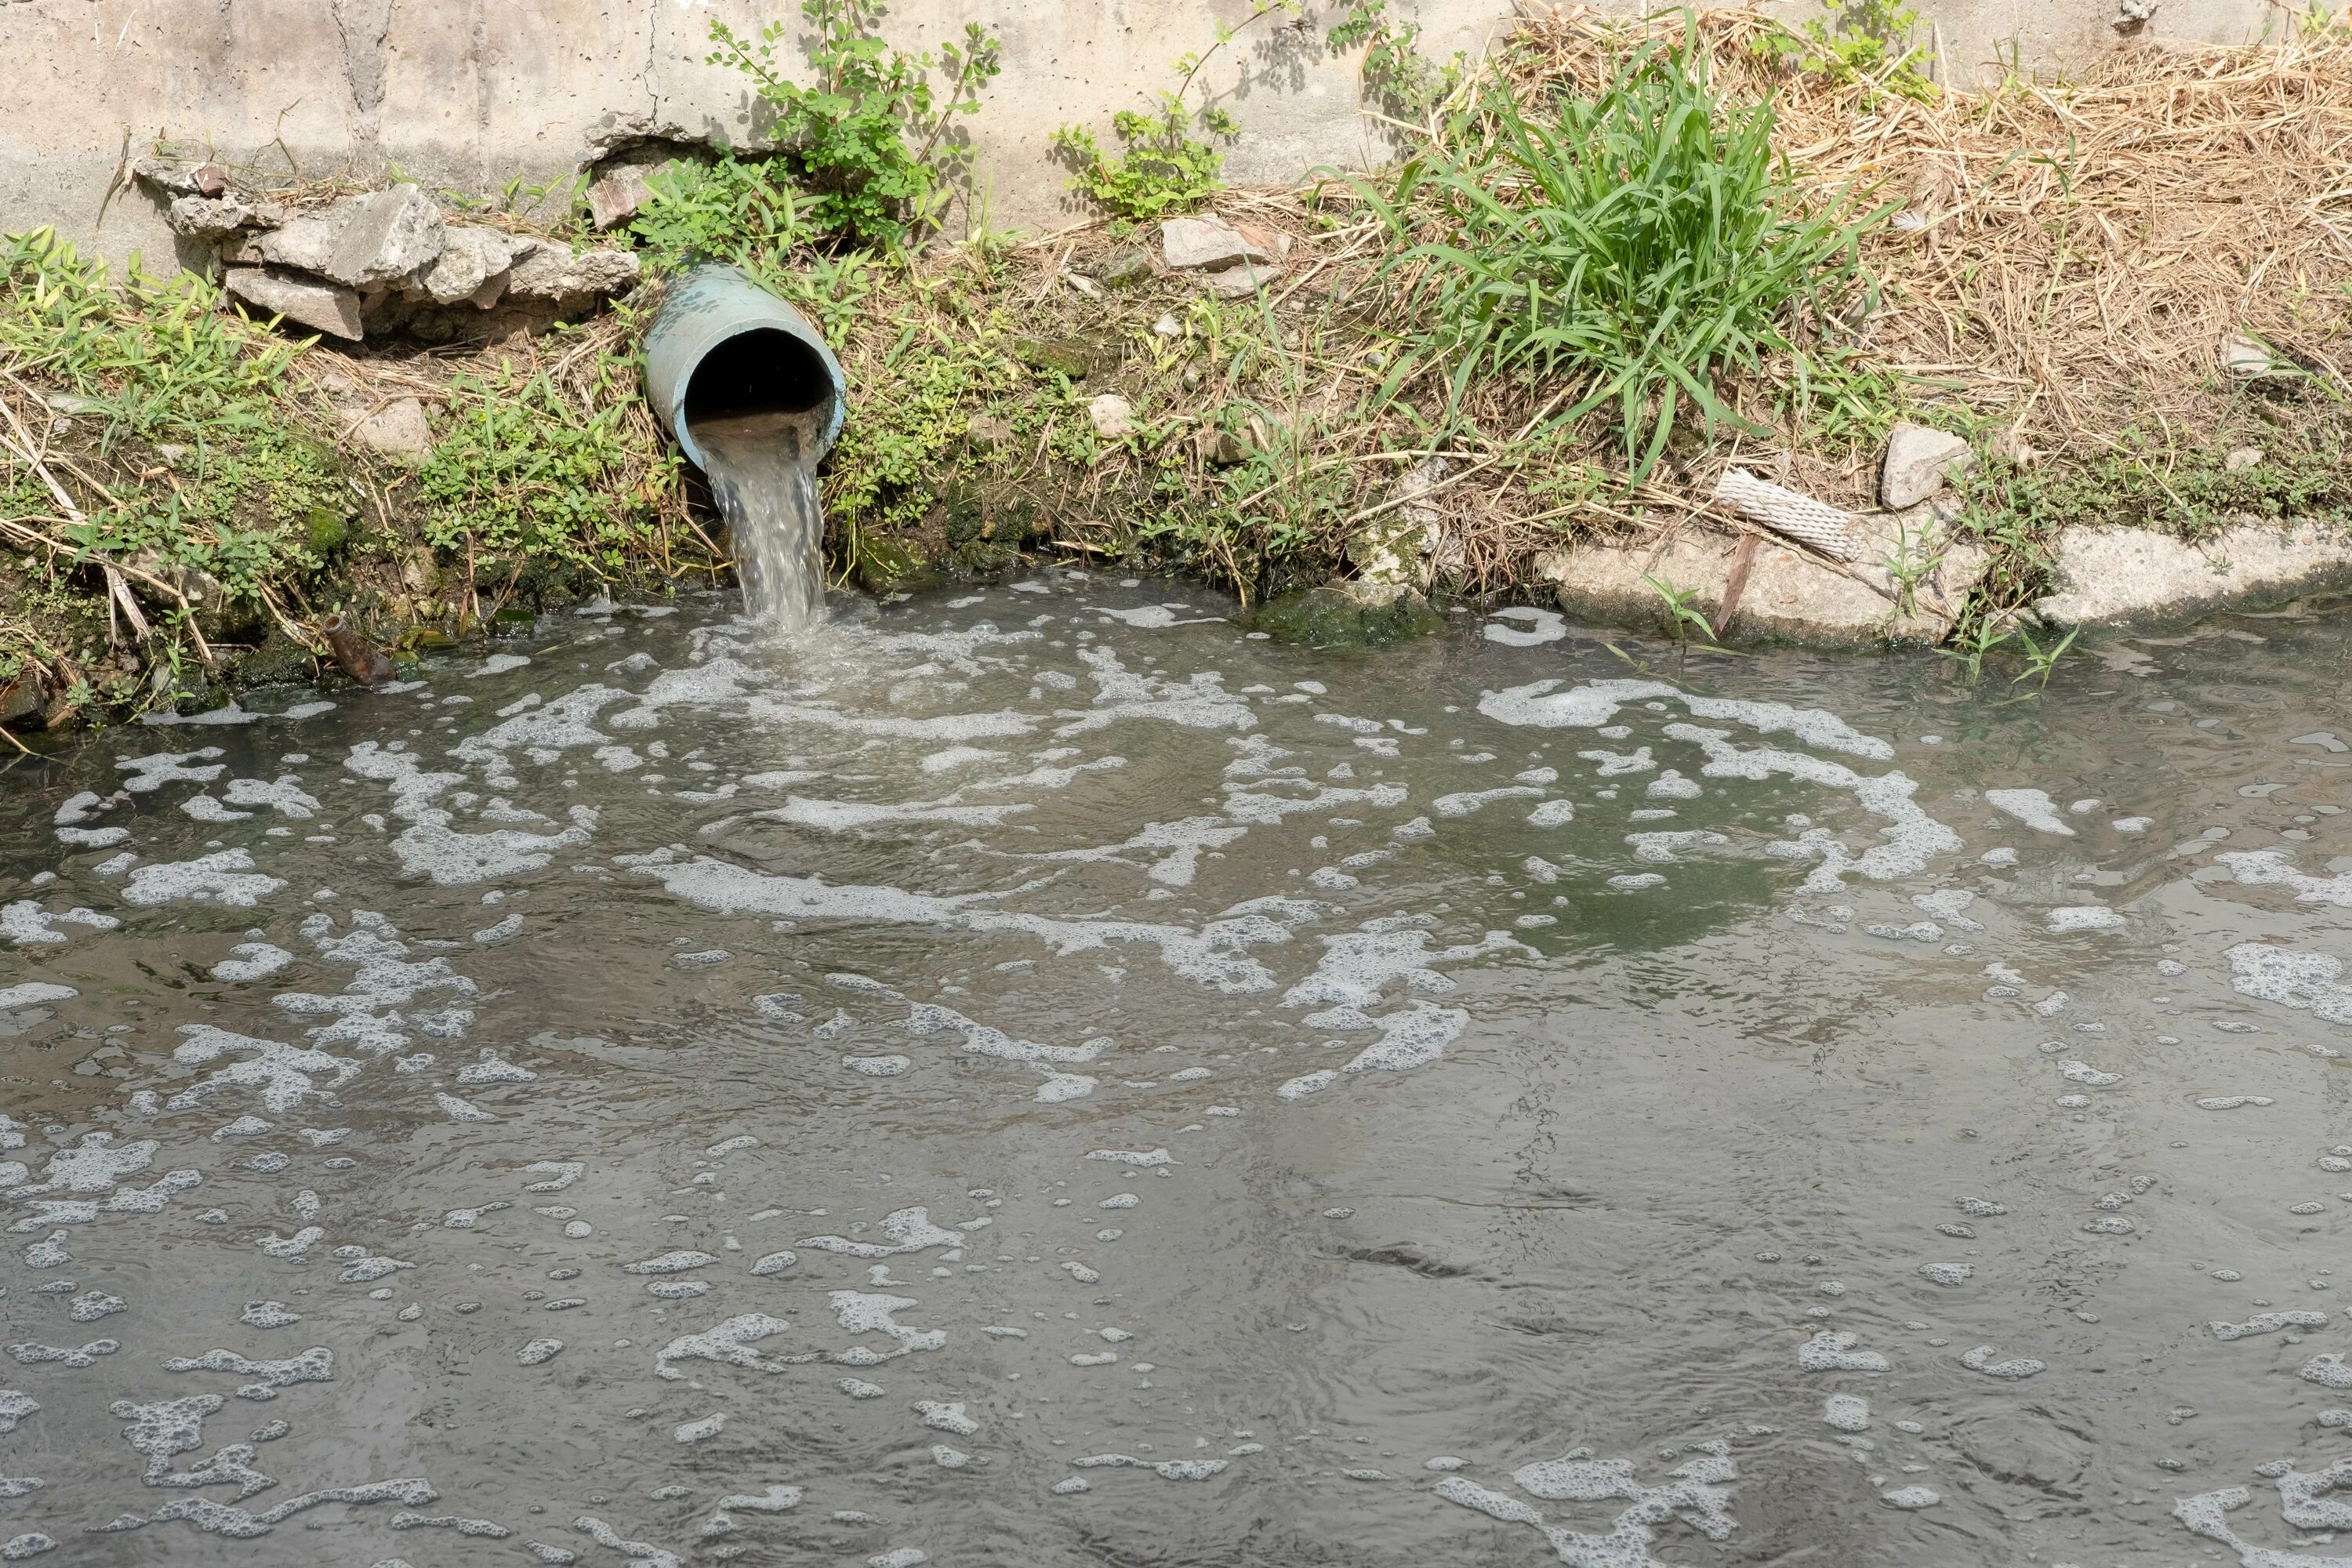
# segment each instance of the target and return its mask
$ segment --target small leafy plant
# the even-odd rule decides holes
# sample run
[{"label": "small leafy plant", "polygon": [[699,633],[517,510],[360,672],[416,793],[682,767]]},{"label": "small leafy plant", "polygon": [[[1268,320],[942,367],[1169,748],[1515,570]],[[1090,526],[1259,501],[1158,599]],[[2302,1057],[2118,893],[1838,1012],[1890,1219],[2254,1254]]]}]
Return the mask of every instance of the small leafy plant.
[{"label": "small leafy plant", "polygon": [[1367,96],[1393,112],[1419,119],[1426,117],[1459,86],[1466,68],[1464,55],[1441,66],[1419,53],[1420,24],[1390,18],[1387,0],[1351,0],[1326,37],[1327,47],[1335,54],[1363,48],[1359,77]]},{"label": "small leafy plant", "polygon": [[1822,76],[1840,83],[1863,82],[1887,87],[1906,97],[1925,100],[1936,90],[1926,73],[1929,62],[1927,51],[1910,43],[1923,19],[1917,11],[1903,0],[1821,0],[1822,16],[1807,18],[1796,30],[1767,34],[1757,47],[1794,68]]},{"label": "small leafy plant", "polygon": [[[774,54],[787,25],[776,21],[747,39],[719,20],[711,23],[709,63],[741,71],[775,117],[771,130],[790,167],[810,194],[809,216],[814,226],[856,245],[894,248],[936,223],[950,195],[951,159],[940,155],[943,135],[955,115],[976,113],[982,88],[1001,71],[999,37],[978,23],[969,24],[961,43],[943,44],[937,54],[909,55],[887,44],[877,31],[887,9],[881,0],[803,0],[802,13],[816,32],[809,55],[818,83],[803,88],[778,69]],[[934,90],[933,71],[942,74],[944,85]]]},{"label": "small leafy plant", "polygon": [[1181,57],[1173,67],[1181,79],[1175,90],[1160,92],[1149,111],[1125,110],[1114,116],[1113,133],[1120,151],[1109,153],[1090,130],[1066,123],[1053,132],[1052,146],[1076,170],[1070,185],[1126,219],[1148,219],[1196,207],[1223,186],[1220,178],[1223,159],[1214,142],[1237,138],[1242,129],[1237,118],[1211,101],[1193,111],[1186,97],[1204,66],[1244,29],[1273,14],[1297,14],[1302,0],[1255,0],[1248,16],[1236,24],[1217,23],[1214,42],[1207,50]]},{"label": "small leafy plant", "polygon": [[1709,644],[1717,643],[1715,632],[1705,613],[1696,606],[1697,588],[1677,588],[1669,581],[1646,574],[1641,579],[1661,600],[1668,615],[1670,627],[1678,642],[1687,643],[1694,630]]}]

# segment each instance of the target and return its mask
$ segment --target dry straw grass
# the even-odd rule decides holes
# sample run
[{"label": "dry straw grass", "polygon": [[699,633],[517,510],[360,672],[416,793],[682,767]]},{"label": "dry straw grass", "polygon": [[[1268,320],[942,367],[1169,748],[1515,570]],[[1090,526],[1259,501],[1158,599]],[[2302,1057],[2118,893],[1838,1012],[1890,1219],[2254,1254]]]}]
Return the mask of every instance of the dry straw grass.
[{"label": "dry straw grass", "polygon": [[[1837,83],[1760,58],[1755,44],[1778,26],[1753,11],[1706,12],[1696,24],[1729,93],[1775,100],[1779,143],[1800,178],[1829,198],[1850,192],[1902,204],[1902,214],[1867,241],[1865,253],[1887,293],[1864,340],[1887,367],[1940,383],[2053,455],[2095,457],[2127,423],[2151,423],[2175,439],[2210,422],[2226,376],[2220,361],[2223,338],[2240,333],[2341,383],[2352,272],[2352,31],[2332,26],[2272,46],[2166,49],[2147,45],[2122,47],[2069,80],[2044,83],[2012,75],[1986,89],[1940,91],[1923,102],[1864,83]],[[1545,83],[1594,83],[1632,41],[1679,38],[1688,24],[1680,13],[1633,26],[1581,7],[1526,25],[1511,68],[1523,91]]]}]

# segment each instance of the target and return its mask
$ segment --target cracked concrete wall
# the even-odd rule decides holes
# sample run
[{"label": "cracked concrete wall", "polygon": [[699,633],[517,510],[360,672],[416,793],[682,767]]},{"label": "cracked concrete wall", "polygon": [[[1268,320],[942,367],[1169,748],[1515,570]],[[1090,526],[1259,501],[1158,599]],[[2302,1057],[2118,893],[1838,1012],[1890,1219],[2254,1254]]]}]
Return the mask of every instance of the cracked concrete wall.
[{"label": "cracked concrete wall", "polygon": [[[431,187],[494,195],[509,181],[560,181],[606,149],[645,136],[751,140],[753,103],[732,71],[705,63],[713,17],[746,30],[798,8],[786,0],[0,0],[0,231],[45,224],[114,259],[143,250],[152,268],[174,252],[155,205],[134,190],[105,199],[114,171],[163,138],[276,176],[380,178],[393,167]],[[1106,132],[1112,114],[1171,84],[1171,61],[1212,41],[1212,18],[1244,16],[1248,0],[898,0],[887,31],[903,47],[936,46],[975,20],[1002,28],[1004,68],[978,116],[957,121],[976,146],[979,201],[992,223],[1039,231],[1079,216],[1047,144],[1054,127],[1073,120]],[[1228,157],[1236,182],[1294,180],[1318,165],[1377,162],[1385,143],[1357,110],[1353,59],[1333,59],[1319,42],[1339,0],[1308,0],[1307,26],[1254,26],[1204,74],[1247,129]],[[1925,0],[1952,78],[1967,80],[2005,57],[2042,70],[2077,65],[2123,45],[2112,26],[2117,0]],[[1480,51],[1509,29],[1512,0],[1397,0],[1392,9],[1421,15],[1430,52]],[[2171,39],[2251,42],[2280,14],[2264,0],[2164,0],[2153,29]]]}]

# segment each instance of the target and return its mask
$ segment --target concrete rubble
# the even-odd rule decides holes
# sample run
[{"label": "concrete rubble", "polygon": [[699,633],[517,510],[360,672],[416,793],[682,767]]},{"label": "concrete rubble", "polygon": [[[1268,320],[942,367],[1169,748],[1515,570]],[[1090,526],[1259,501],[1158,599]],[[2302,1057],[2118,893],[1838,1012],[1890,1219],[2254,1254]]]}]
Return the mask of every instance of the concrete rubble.
[{"label": "concrete rubble", "polygon": [[1948,432],[1907,423],[1894,426],[1881,468],[1880,500],[1889,510],[1899,510],[1925,502],[1939,493],[1949,480],[1962,477],[1976,467],[1976,457],[1966,439]]},{"label": "concrete rubble", "polygon": [[2292,525],[2250,519],[2212,538],[2195,543],[2146,530],[2069,527],[2059,533],[2053,575],[2058,589],[2033,606],[2037,616],[2047,624],[2066,626],[2174,618],[2243,601],[2282,598],[2352,579],[2352,537],[2341,528],[2308,522]]},{"label": "concrete rubble", "polygon": [[261,313],[283,317],[295,326],[350,342],[397,327],[431,341],[453,336],[465,313],[509,308],[542,319],[583,310],[635,285],[638,258],[622,248],[575,248],[560,241],[451,220],[419,185],[408,184],[299,207],[236,189],[215,165],[148,159],[132,166],[138,181],[167,202],[166,220],[175,234],[198,247],[211,246],[227,294]]},{"label": "concrete rubble", "polygon": [[[1866,514],[1853,519],[1857,555],[1843,567],[1790,543],[1758,536],[1741,594],[1723,634],[1725,641],[1769,638],[1850,647],[1888,641],[1931,644],[1943,639],[1986,561],[1980,549],[1951,538],[1929,508],[1901,514]],[[1737,535],[1686,529],[1654,542],[1585,543],[1547,552],[1536,560],[1536,576],[1552,585],[1560,608],[1580,618],[1634,624],[1664,624],[1665,599],[1646,577],[1693,595],[1689,604],[1720,625],[1742,542]]]},{"label": "concrete rubble", "polygon": [[1244,298],[1280,278],[1291,241],[1287,235],[1269,235],[1244,226],[1235,226],[1212,216],[1168,218],[1160,225],[1161,259],[1169,270],[1193,272],[1203,288],[1221,298]]}]

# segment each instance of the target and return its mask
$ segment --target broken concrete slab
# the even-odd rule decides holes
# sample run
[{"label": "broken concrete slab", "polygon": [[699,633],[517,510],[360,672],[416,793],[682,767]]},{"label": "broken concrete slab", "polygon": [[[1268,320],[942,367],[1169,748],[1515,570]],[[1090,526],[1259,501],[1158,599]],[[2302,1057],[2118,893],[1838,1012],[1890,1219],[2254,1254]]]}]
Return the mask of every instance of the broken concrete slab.
[{"label": "broken concrete slab", "polygon": [[2235,602],[2286,597],[2352,579],[2352,535],[2340,526],[2312,523],[2284,524],[2250,520],[2196,544],[2146,530],[2070,527],[2060,531],[2053,572],[2058,590],[2032,606],[2037,618],[2057,626],[2152,621],[2183,617]]},{"label": "broken concrete slab", "polygon": [[272,268],[232,267],[226,273],[224,285],[228,294],[260,311],[332,336],[357,342],[363,337],[361,301],[356,290]]},{"label": "broken concrete slab", "polygon": [[244,230],[271,227],[284,221],[284,209],[272,202],[250,202],[232,195],[211,196],[191,195],[175,197],[167,211],[166,222],[175,234],[202,240],[216,240]]},{"label": "broken concrete slab", "polygon": [[348,216],[326,265],[316,269],[340,282],[358,288],[385,283],[415,274],[439,257],[445,241],[445,223],[437,205],[415,184],[401,184],[360,199]]},{"label": "broken concrete slab", "polygon": [[[1759,537],[1743,590],[1725,629],[1725,640],[1785,639],[1815,644],[1857,646],[1888,641],[1929,645],[1941,640],[1985,562],[1977,547],[1951,540],[1926,509],[1901,516],[1874,515],[1855,520],[1862,531],[1857,559],[1842,571],[1791,545]],[[1551,584],[1561,608],[1582,618],[1627,624],[1665,624],[1664,600],[1645,576],[1692,595],[1689,605],[1718,622],[1738,552],[1738,536],[1686,529],[1662,542],[1598,542],[1548,552],[1535,563],[1538,578]],[[1907,594],[1898,576],[1910,579]]]},{"label": "broken concrete slab", "polygon": [[139,182],[157,191],[173,196],[197,195],[209,197],[222,195],[229,186],[225,172],[213,163],[191,160],[144,159],[133,163],[131,173]]},{"label": "broken concrete slab", "polygon": [[507,288],[509,297],[562,303],[619,293],[637,281],[639,260],[634,252],[612,249],[593,249],[576,253],[561,242],[522,237],[516,241]]},{"label": "broken concrete slab", "polygon": [[1942,490],[1948,479],[1959,478],[1976,467],[1976,457],[1965,439],[1949,432],[1908,423],[1898,423],[1893,427],[1882,465],[1880,485],[1881,504],[1897,511],[1924,502]]},{"label": "broken concrete slab", "polygon": [[[495,303],[505,286],[503,277],[512,261],[514,247],[510,237],[497,231],[467,226],[446,226],[440,255],[418,276],[417,289],[438,304],[451,304],[471,300],[483,308]],[[497,289],[489,290],[487,303],[481,300],[486,285],[493,279],[499,279]]]},{"label": "broken concrete slab", "polygon": [[362,198],[344,198],[323,209],[297,213],[274,230],[223,247],[222,260],[232,265],[265,264],[316,274],[325,274]]}]

